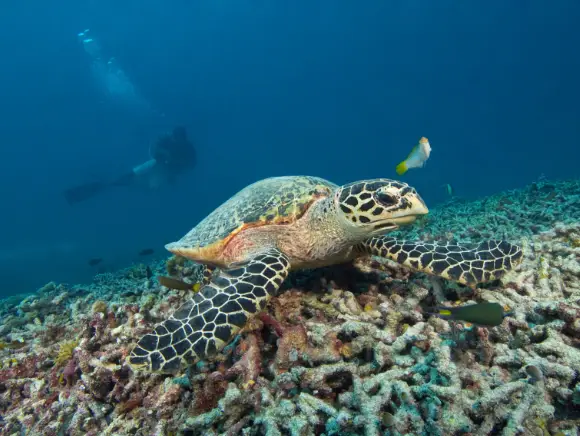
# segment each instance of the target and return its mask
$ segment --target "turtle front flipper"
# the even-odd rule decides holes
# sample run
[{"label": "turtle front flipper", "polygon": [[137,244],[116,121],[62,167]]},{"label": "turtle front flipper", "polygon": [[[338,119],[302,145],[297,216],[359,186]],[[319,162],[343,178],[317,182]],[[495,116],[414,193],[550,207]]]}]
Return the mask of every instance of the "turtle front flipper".
[{"label": "turtle front flipper", "polygon": [[523,255],[521,248],[505,241],[487,241],[474,245],[458,245],[450,243],[428,243],[420,241],[406,241],[384,236],[371,238],[361,244],[358,248],[365,253],[390,259],[414,270],[441,277],[473,287],[480,283],[492,281],[501,277],[516,266],[522,261]]},{"label": "turtle front flipper", "polygon": [[167,320],[157,325],[153,332],[142,337],[129,355],[129,363],[136,368],[165,372],[173,372],[188,364],[210,356],[220,351],[247,322],[250,317],[264,308],[269,298],[275,294],[287,276],[290,264],[287,256],[276,249],[269,249],[253,256],[249,261],[218,273]]}]

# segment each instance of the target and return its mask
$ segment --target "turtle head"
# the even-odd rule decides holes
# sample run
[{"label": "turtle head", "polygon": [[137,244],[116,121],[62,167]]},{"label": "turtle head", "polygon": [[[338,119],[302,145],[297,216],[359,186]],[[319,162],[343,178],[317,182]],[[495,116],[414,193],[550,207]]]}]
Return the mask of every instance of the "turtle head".
[{"label": "turtle head", "polygon": [[420,216],[428,213],[428,209],[416,190],[403,182],[387,179],[375,179],[355,182],[342,186],[335,195],[335,202],[339,213],[348,227],[359,229],[366,237],[385,233],[396,229],[400,226],[412,223]]}]

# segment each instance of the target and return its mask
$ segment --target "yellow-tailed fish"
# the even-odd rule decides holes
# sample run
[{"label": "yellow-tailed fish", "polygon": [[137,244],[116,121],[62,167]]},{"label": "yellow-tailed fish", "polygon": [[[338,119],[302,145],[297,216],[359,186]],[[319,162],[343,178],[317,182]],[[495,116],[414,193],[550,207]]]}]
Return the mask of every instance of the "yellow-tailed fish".
[{"label": "yellow-tailed fish", "polygon": [[415,168],[419,168],[423,167],[425,163],[428,159],[430,155],[431,151],[431,147],[427,138],[422,137],[417,145],[413,148],[411,152],[406,159],[397,165],[396,170],[397,174],[401,175],[405,173],[408,169]]},{"label": "yellow-tailed fish", "polygon": [[0,342],[0,350],[7,349],[14,350],[22,348],[27,344],[22,340],[12,340],[14,341],[4,342]]},{"label": "yellow-tailed fish", "polygon": [[158,276],[157,279],[160,284],[166,287],[171,289],[182,290],[191,290],[197,292],[201,287],[200,283],[191,284],[181,280],[170,277],[164,276]]},{"label": "yellow-tailed fish", "polygon": [[463,321],[482,326],[497,326],[501,324],[505,316],[509,315],[511,313],[505,313],[503,306],[498,303],[488,302],[480,303],[456,307],[438,307],[434,314],[442,318],[458,321]]}]

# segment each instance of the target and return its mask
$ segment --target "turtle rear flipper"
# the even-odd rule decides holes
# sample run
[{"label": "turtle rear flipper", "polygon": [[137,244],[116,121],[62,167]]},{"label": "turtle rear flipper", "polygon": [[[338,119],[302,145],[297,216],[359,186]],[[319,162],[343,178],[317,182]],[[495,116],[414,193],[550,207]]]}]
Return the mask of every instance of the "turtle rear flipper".
[{"label": "turtle rear flipper", "polygon": [[276,249],[271,248],[257,254],[244,264],[222,271],[214,277],[168,319],[156,326],[153,332],[142,337],[132,351],[129,360],[130,365],[154,371],[173,372],[180,369],[183,364],[189,364],[219,352],[247,322],[250,317],[264,308],[269,298],[275,294],[287,276],[290,264],[287,256]]},{"label": "turtle rear flipper", "polygon": [[428,243],[420,241],[407,241],[383,236],[371,238],[361,244],[360,249],[366,253],[390,259],[414,270],[441,277],[473,287],[480,283],[484,283],[498,279],[516,266],[522,261],[523,255],[521,248],[505,241],[487,241],[474,245],[458,245],[450,243]]}]

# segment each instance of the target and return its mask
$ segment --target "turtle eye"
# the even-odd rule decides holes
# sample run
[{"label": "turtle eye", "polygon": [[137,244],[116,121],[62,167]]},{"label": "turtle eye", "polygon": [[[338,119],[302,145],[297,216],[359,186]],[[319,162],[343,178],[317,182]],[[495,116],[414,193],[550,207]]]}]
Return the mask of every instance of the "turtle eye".
[{"label": "turtle eye", "polygon": [[377,192],[375,196],[378,201],[383,205],[389,207],[395,206],[398,202],[398,200],[396,196],[383,192]]}]

